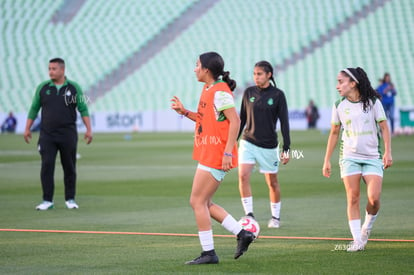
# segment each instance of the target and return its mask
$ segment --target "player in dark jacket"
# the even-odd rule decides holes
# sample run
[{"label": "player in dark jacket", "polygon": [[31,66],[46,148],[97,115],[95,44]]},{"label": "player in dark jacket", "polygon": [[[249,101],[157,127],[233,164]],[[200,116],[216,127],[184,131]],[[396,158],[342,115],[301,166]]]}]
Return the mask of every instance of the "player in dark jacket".
[{"label": "player in dark jacket", "polygon": [[[289,129],[288,110],[284,92],[277,88],[273,76],[273,69],[270,63],[266,61],[261,61],[255,64],[254,71],[254,80],[256,85],[246,89],[243,96],[240,114],[241,123],[239,137],[241,136],[239,147],[239,189],[245,214],[253,217],[253,199],[251,190],[250,179],[252,171],[257,162],[260,167],[260,172],[265,175],[265,179],[269,189],[270,205],[272,216],[268,223],[268,227],[277,229],[280,225],[280,209],[281,205],[280,196],[280,189],[277,177],[278,169],[280,160],[283,164],[288,164],[289,158],[290,138]],[[276,125],[279,119],[283,138],[283,151],[279,159],[279,145],[276,130]],[[273,85],[269,82],[272,81]]]},{"label": "player in dark jacket", "polygon": [[85,138],[88,145],[92,140],[92,133],[86,97],[84,96],[81,88],[77,83],[67,79],[65,75],[65,64],[63,59],[59,58],[54,58],[49,61],[49,72],[50,80],[44,81],[37,87],[29,113],[24,134],[25,141],[29,143],[32,137],[30,129],[40,109],[41,109],[41,119],[40,134],[38,144],[38,150],[41,156],[42,163],[41,168],[41,179],[43,194],[43,202],[36,207],[37,210],[46,210],[54,207],[53,201],[54,189],[54,171],[57,152],[59,151],[62,166],[64,174],[65,198],[67,208],[71,209],[75,209],[79,207],[75,201],[76,185],[76,158],[78,137],[76,124],[77,114],[76,110],[78,110],[86,127]]}]

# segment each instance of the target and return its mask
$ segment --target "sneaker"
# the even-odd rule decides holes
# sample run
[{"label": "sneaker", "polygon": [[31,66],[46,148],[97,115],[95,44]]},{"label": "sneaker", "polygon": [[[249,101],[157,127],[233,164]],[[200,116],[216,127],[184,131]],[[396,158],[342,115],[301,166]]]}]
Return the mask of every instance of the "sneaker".
[{"label": "sneaker", "polygon": [[254,220],[255,218],[252,212],[250,212],[245,216],[249,216],[253,218]]},{"label": "sneaker", "polygon": [[67,200],[65,203],[68,209],[78,209],[79,207],[76,202],[72,199],[71,200]]},{"label": "sneaker", "polygon": [[53,202],[47,201],[43,201],[41,204],[37,205],[35,209],[38,210],[44,210],[53,209],[54,207],[54,206]]},{"label": "sneaker", "polygon": [[365,245],[361,242],[357,242],[353,241],[348,245],[347,252],[354,252],[363,251],[365,247]]},{"label": "sneaker", "polygon": [[363,245],[366,246],[371,230],[366,229],[362,228],[361,231],[361,240]]},{"label": "sneaker", "polygon": [[206,264],[218,264],[219,262],[218,256],[216,254],[214,250],[209,250],[211,251],[203,251],[200,256],[196,258],[193,260],[185,262],[185,264],[189,265]]},{"label": "sneaker", "polygon": [[234,257],[234,259],[238,259],[243,253],[247,251],[249,246],[253,241],[255,238],[254,234],[252,232],[242,229],[238,235],[237,236],[237,248]]},{"label": "sneaker", "polygon": [[268,224],[268,228],[279,228],[280,226],[280,218],[276,218],[272,216],[273,217],[269,220]]}]

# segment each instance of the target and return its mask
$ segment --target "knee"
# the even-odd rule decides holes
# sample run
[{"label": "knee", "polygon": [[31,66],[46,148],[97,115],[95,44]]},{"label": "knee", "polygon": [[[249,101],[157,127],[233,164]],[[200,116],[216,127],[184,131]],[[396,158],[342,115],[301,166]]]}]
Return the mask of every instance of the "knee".
[{"label": "knee", "polygon": [[369,197],[368,199],[368,203],[372,206],[371,207],[375,208],[379,208],[380,204],[380,199],[376,197],[375,198],[373,197]]},{"label": "knee", "polygon": [[248,184],[249,184],[250,177],[249,174],[245,173],[241,173],[239,176],[239,184],[243,185]]}]

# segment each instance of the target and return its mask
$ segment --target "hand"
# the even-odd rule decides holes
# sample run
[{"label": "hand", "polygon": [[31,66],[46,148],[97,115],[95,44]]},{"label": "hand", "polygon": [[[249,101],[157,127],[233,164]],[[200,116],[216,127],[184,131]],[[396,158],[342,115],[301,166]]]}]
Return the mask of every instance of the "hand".
[{"label": "hand", "polygon": [[222,163],[222,170],[226,172],[230,171],[232,167],[232,156],[223,156]]},{"label": "hand", "polygon": [[24,135],[24,139],[27,144],[29,144],[31,139],[32,139],[31,131],[29,130],[25,130]]},{"label": "hand", "polygon": [[84,134],[84,139],[86,142],[86,144],[90,144],[91,143],[93,138],[92,133],[91,131],[86,131],[85,136]]},{"label": "hand", "polygon": [[391,154],[390,154],[386,152],[385,154],[384,152],[383,161],[383,165],[384,169],[386,169],[392,166],[393,162]]},{"label": "hand", "polygon": [[285,151],[281,153],[280,156],[281,161],[283,165],[287,164],[289,161],[290,160],[289,151]]},{"label": "hand", "polygon": [[323,176],[327,177],[328,178],[330,177],[331,173],[331,165],[330,161],[325,161],[323,167],[322,172]]},{"label": "hand", "polygon": [[176,96],[175,96],[171,99],[172,105],[171,103],[171,108],[181,115],[183,115],[186,111],[186,110],[183,105],[179,98]]}]

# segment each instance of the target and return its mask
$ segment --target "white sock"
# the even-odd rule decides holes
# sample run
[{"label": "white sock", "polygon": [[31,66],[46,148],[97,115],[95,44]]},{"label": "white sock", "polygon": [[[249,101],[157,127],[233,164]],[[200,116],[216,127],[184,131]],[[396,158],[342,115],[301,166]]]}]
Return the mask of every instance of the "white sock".
[{"label": "white sock", "polygon": [[356,219],[354,220],[350,220],[348,221],[349,223],[350,230],[353,237],[353,240],[360,243],[361,241],[361,221],[360,219]]},{"label": "white sock", "polygon": [[376,219],[378,215],[378,213],[375,215],[370,214],[367,212],[366,211],[365,219],[364,223],[362,227],[363,228],[367,230],[371,230]]},{"label": "white sock", "polygon": [[271,212],[272,216],[278,219],[280,219],[281,202],[273,203],[272,201],[270,204]]},{"label": "white sock", "polygon": [[237,235],[242,229],[241,225],[229,214],[230,215],[227,215],[221,224],[224,228],[235,235]]},{"label": "white sock", "polygon": [[209,251],[214,249],[213,231],[211,230],[207,230],[209,231],[199,231],[198,233],[201,246],[203,251]]},{"label": "white sock", "polygon": [[251,196],[249,197],[247,197],[241,198],[242,204],[245,214],[246,215],[250,213],[253,213],[253,197]]}]

